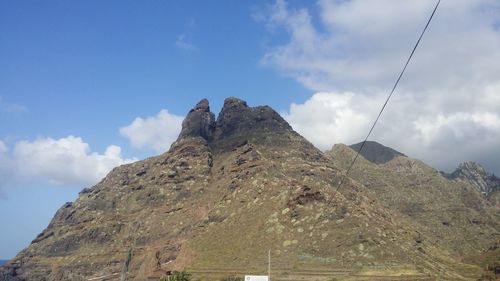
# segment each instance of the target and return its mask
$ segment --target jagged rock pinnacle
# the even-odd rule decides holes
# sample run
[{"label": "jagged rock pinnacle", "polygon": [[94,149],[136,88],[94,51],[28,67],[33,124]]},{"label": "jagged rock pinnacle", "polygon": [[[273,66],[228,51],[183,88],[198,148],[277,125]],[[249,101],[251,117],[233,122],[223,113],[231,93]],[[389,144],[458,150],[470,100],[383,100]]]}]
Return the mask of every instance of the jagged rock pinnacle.
[{"label": "jagged rock pinnacle", "polygon": [[201,100],[196,104],[195,108],[191,109],[191,111],[189,112],[198,111],[210,112],[209,101],[205,98]]},{"label": "jagged rock pinnacle", "polygon": [[213,113],[210,110],[208,100],[204,99],[199,102],[194,108],[190,110],[182,124],[182,130],[177,141],[189,138],[195,138],[200,137],[206,141],[213,153],[232,151],[235,148],[249,142],[253,144],[263,145],[267,147],[276,146],[284,146],[288,145],[298,148],[302,151],[307,151],[307,157],[320,157],[321,152],[301,136],[295,132],[292,128],[278,113],[268,106],[249,107],[245,101],[234,97],[225,98],[224,104],[216,120]]},{"label": "jagged rock pinnacle", "polygon": [[210,110],[209,103],[207,99],[203,99],[198,102],[194,108],[190,110],[188,114],[184,120],[182,124],[182,129],[180,134],[177,140],[188,137],[201,137],[208,141],[210,141],[212,137],[215,126],[215,118],[214,114]]},{"label": "jagged rock pinnacle", "polygon": [[241,108],[248,108],[246,101],[244,101],[235,97],[229,97],[224,100],[224,104],[223,109],[227,109],[232,108],[232,109]]},{"label": "jagged rock pinnacle", "polygon": [[270,138],[272,134],[276,137],[279,135],[283,136],[289,133],[294,133],[289,124],[276,112],[268,106],[249,107],[245,101],[234,97],[230,97],[224,100],[224,105],[218,116],[216,123],[216,128],[214,134],[214,141],[219,142],[214,146],[225,146],[229,148],[233,146],[233,142],[237,143],[241,141],[262,139]]},{"label": "jagged rock pinnacle", "polygon": [[472,161],[468,161],[459,164],[458,168],[451,174],[443,174],[447,177],[453,179],[460,179],[466,181],[470,183],[480,192],[486,195],[488,195],[495,191],[500,189],[500,178],[499,178],[493,174],[488,173],[480,164]]}]

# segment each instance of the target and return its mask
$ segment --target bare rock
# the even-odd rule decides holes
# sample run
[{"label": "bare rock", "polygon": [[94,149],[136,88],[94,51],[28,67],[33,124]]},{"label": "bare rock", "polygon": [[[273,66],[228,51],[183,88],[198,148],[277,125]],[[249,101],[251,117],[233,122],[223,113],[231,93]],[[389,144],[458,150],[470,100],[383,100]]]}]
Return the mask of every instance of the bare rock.
[{"label": "bare rock", "polygon": [[189,137],[201,137],[209,142],[212,138],[213,132],[215,128],[215,116],[210,110],[209,103],[207,99],[203,99],[198,102],[194,108],[190,110],[187,116],[184,120],[182,124],[182,129],[180,134],[178,140]]}]

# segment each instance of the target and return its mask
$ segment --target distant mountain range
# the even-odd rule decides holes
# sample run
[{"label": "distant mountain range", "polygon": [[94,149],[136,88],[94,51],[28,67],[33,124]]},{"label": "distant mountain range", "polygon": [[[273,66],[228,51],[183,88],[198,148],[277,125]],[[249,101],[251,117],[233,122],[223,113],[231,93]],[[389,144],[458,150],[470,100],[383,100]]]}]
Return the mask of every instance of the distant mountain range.
[{"label": "distant mountain range", "polygon": [[[467,161],[459,164],[454,172],[448,173],[441,171],[440,172],[442,176],[450,180],[461,181],[466,182],[474,187],[488,199],[494,205],[500,208],[500,178],[489,172],[477,162]],[[409,158],[402,153],[374,141],[366,141],[363,148],[359,154],[365,159],[375,164],[384,164],[398,157]],[[360,149],[364,142],[362,142],[348,146],[356,152]],[[331,150],[328,154],[332,155]]]},{"label": "distant mountain range", "polygon": [[273,280],[477,280],[493,280],[500,267],[500,211],[497,178],[474,163],[463,164],[451,175],[445,175],[424,163],[375,142],[367,142],[348,176],[343,176],[361,144],[350,146],[340,144],[323,153],[301,136],[276,112],[268,106],[250,107],[243,100],[228,98],[217,118],[211,111],[207,100],[202,100],[188,113],[179,136],[168,151],[160,155],[115,168],[98,184],[81,192],[77,200],[63,205],[46,228],[8,264],[0,267],[0,281],[131,280],[156,280],[172,270],[186,270],[192,273],[194,280],[220,280],[231,274],[266,274],[268,253],[272,256]]}]

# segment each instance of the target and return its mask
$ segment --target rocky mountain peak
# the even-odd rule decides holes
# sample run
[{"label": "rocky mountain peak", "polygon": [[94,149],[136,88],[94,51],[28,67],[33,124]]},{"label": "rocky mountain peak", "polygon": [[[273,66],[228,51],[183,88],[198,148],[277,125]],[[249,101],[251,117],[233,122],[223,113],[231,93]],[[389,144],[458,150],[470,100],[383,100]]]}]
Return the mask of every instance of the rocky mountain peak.
[{"label": "rocky mountain peak", "polygon": [[182,123],[182,129],[180,134],[178,140],[185,138],[192,137],[201,137],[209,142],[212,138],[213,133],[215,126],[215,116],[210,110],[209,103],[207,99],[203,99],[197,103],[194,108],[190,110],[188,114]]},{"label": "rocky mountain peak", "polygon": [[484,168],[479,163],[472,161],[467,161],[460,163],[457,169],[457,170],[468,171],[476,173],[482,175],[486,175],[486,172]]},{"label": "rocky mountain peak", "polygon": [[[365,145],[359,154],[369,161],[378,164],[383,164],[388,162],[396,157],[401,156],[407,156],[389,147],[387,147],[377,142],[373,141],[366,141]],[[348,146],[357,152],[361,148],[362,142]]]},{"label": "rocky mountain peak", "polygon": [[223,110],[226,109],[226,110],[228,109],[247,108],[248,106],[246,102],[246,101],[240,99],[235,97],[229,97],[224,100]]},{"label": "rocky mountain peak", "polygon": [[203,99],[196,104],[194,108],[190,110],[182,124],[182,129],[180,134],[178,140],[189,137],[201,137],[210,143],[216,143],[217,141],[232,137],[248,138],[259,134],[293,132],[291,126],[276,112],[268,106],[249,107],[246,102],[235,97],[230,97],[225,99],[223,107],[216,120],[214,115],[210,110],[208,99]]},{"label": "rocky mountain peak", "polygon": [[189,112],[196,111],[210,112],[209,101],[205,98],[201,100],[196,104],[196,106]]},{"label": "rocky mountain peak", "polygon": [[208,99],[203,99],[196,104],[188,113],[182,124],[182,129],[177,141],[201,137],[214,153],[227,151],[231,151],[240,146],[247,143],[269,147],[284,146],[297,149],[302,152],[307,151],[308,156],[319,157],[320,151],[293,130],[291,126],[274,110],[268,106],[262,106],[252,107],[248,106],[247,102],[235,97],[229,97],[224,100],[224,104],[217,118],[210,110]]},{"label": "rocky mountain peak", "polygon": [[223,107],[218,116],[215,124],[214,137],[211,146],[217,149],[229,150],[243,142],[261,143],[266,142],[271,145],[270,139],[283,138],[288,135],[297,135],[290,126],[278,113],[268,106],[263,106],[251,107],[243,100],[233,97],[225,99]]},{"label": "rocky mountain peak", "polygon": [[459,164],[458,168],[451,174],[445,174],[446,177],[453,179],[458,179],[466,181],[470,183],[483,194],[488,195],[496,190],[500,189],[500,179],[493,174],[488,173],[479,163],[471,161],[467,161]]},{"label": "rocky mountain peak", "polygon": [[287,134],[296,134],[291,127],[278,113],[268,106],[249,107],[246,101],[233,97],[229,97],[224,100],[224,104],[216,120],[210,109],[208,100],[204,99],[199,102],[193,109],[191,109],[182,124],[182,130],[179,136],[179,140],[188,137],[196,137],[200,136],[206,140],[212,148],[227,150],[232,148],[240,143],[250,141],[257,143],[268,138],[280,138]]}]

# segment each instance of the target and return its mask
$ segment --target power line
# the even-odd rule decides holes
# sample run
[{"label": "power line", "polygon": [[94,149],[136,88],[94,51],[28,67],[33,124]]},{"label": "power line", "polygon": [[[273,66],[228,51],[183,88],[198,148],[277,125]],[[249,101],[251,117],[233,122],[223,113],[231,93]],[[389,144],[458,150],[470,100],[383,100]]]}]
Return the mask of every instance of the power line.
[{"label": "power line", "polygon": [[438,0],[431,15],[430,16],[424,28],[412,50],[406,62],[395,83],[391,91],[376,118],[372,126],[357,152],[353,160],[349,166],[346,172],[342,177],[338,186],[336,190],[338,191],[354,164],[358,157],[365,144],[372,132],[385,108],[393,94],[401,79],[418,46],[430,23],[441,1],[442,0]]}]

